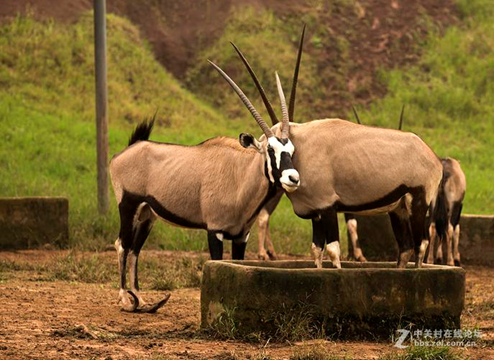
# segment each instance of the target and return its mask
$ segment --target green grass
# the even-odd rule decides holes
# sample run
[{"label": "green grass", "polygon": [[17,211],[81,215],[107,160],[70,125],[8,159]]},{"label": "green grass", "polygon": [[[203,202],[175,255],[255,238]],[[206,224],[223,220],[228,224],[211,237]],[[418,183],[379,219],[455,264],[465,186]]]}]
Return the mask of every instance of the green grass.
[{"label": "green grass", "polygon": [[292,308],[285,308],[283,305],[283,311],[271,313],[266,313],[262,315],[264,325],[262,330],[257,331],[243,324],[236,314],[236,306],[231,307],[223,306],[223,311],[215,320],[205,332],[210,336],[224,340],[234,340],[258,343],[274,342],[279,343],[291,343],[304,340],[321,339],[327,338],[324,330],[324,326],[319,320],[318,315],[310,305],[302,304]]},{"label": "green grass", "polygon": [[462,26],[449,28],[443,36],[432,33],[423,48],[423,54],[418,64],[411,68],[381,73],[388,86],[389,92],[384,99],[375,103],[366,111],[362,111],[361,116],[363,122],[378,126],[396,128],[402,104],[406,104],[404,130],[415,132],[425,140],[440,157],[453,157],[459,160],[467,178],[467,192],[463,209],[464,213],[488,214],[494,212],[494,172],[492,166],[492,152],[494,148],[494,87],[490,79],[494,73],[494,64],[491,60],[494,54],[494,2],[480,1],[458,1],[464,17]]},{"label": "green grass", "polygon": [[[334,111],[334,106],[344,98],[348,100],[351,96],[347,88],[347,83],[353,62],[350,55],[348,36],[359,36],[349,31],[344,34],[336,34],[327,25],[332,16],[339,16],[342,25],[351,28],[353,23],[357,21],[355,0],[340,0],[332,1],[314,0],[301,11],[287,11],[280,14],[267,8],[239,5],[233,9],[222,34],[212,45],[199,53],[196,57],[196,65],[187,71],[187,87],[207,101],[216,105],[227,115],[232,118],[245,118],[245,108],[237,99],[227,83],[214,71],[210,71],[211,67],[204,59],[210,59],[228,73],[251,99],[256,107],[269,121],[269,117],[249,75],[230,42],[234,42],[246,57],[260,80],[279,118],[281,114],[275,79],[275,71],[279,73],[285,94],[288,100],[291,89],[292,78],[303,24],[307,24],[304,46],[303,58],[299,76],[295,121],[300,122],[307,121],[323,114],[327,116]],[[326,51],[331,47],[331,56],[327,56]]]},{"label": "green grass", "polygon": [[[0,122],[2,129],[0,152],[0,166],[5,172],[0,178],[0,196],[68,196],[70,203],[70,228],[71,246],[93,249],[98,249],[113,242],[118,232],[118,221],[115,201],[111,195],[111,213],[105,218],[99,217],[96,210],[96,171],[92,34],[93,28],[91,14],[86,14],[77,24],[67,25],[52,22],[40,23],[29,17],[21,17],[0,26]],[[185,89],[156,62],[148,46],[139,36],[137,29],[126,20],[108,15],[109,80],[110,156],[124,148],[135,123],[148,117],[159,109],[156,131],[151,138],[155,140],[188,144],[198,143],[209,137],[227,134],[235,136],[239,133],[238,125],[233,124]],[[170,250],[176,248],[202,250],[206,243],[195,232],[158,226],[151,238]]]},{"label": "green grass", "polygon": [[[189,69],[185,88],[156,61],[149,46],[130,22],[115,15],[108,15],[110,155],[122,150],[136,122],[150,116],[159,108],[158,121],[152,140],[192,144],[217,135],[237,136],[240,131],[261,132],[228,86],[204,59],[210,58],[230,73],[253,99],[258,108],[263,108],[229,41],[234,40],[247,55],[278,109],[273,70],[278,70],[284,84],[285,92],[289,92],[301,21],[307,22],[312,33],[306,45],[313,50],[304,55],[296,119],[312,119],[329,95],[322,90],[323,80],[334,82],[335,96],[339,96],[338,84],[347,77],[350,64],[347,39],[326,33],[321,10],[324,2],[314,0],[312,9],[296,17],[248,7],[234,10],[224,31],[214,43],[200,54],[194,68]],[[70,203],[70,248],[100,250],[115,241],[119,225],[115,200],[111,194],[111,211],[105,218],[97,215],[96,194],[96,160],[95,147],[92,13],[87,13],[76,23],[37,22],[30,17],[20,17],[0,25],[0,121],[2,128],[0,151],[0,196],[68,196]],[[494,71],[494,5],[488,0],[457,0],[462,22],[440,36],[431,29],[429,37],[420,43],[422,56],[418,64],[410,68],[381,72],[381,78],[388,86],[388,95],[367,109],[360,109],[362,119],[365,123],[386,127],[396,127],[401,104],[407,104],[404,129],[418,133],[441,156],[451,156],[459,159],[467,176],[468,185],[464,213],[494,213],[494,172],[490,163],[494,146],[494,86],[489,80]],[[272,218],[271,229],[277,252],[309,254],[311,234],[310,222],[296,217],[285,197]],[[203,250],[207,248],[205,233],[157,223],[146,246],[174,250]],[[336,73],[329,74],[319,59],[317,49],[334,46]],[[355,12],[355,1],[342,0],[334,5],[344,14]],[[253,228],[247,251],[257,251],[257,229]],[[346,239],[345,228],[340,226],[341,239]],[[175,285],[162,283],[154,286],[164,288]],[[351,28],[351,16],[344,22]],[[336,9],[325,9],[327,15]]]},{"label": "green grass", "polygon": [[290,360],[348,360],[354,357],[346,356],[344,357],[333,354],[325,347],[321,344],[311,344],[309,345],[299,346],[295,348],[292,355],[290,356]]},{"label": "green grass", "polygon": [[[233,79],[244,91],[254,103],[257,109],[265,116],[265,120],[270,123],[269,117],[249,75],[230,42],[234,42],[246,57],[256,73],[267,93],[280,120],[281,116],[278,93],[276,89],[275,72],[278,71],[287,99],[289,96],[292,77],[297,55],[298,39],[301,29],[301,22],[297,22],[298,26],[289,27],[271,11],[264,9],[258,9],[251,7],[242,7],[233,12],[228,24],[219,39],[211,46],[197,56],[196,65],[188,71],[188,87],[207,101],[216,105],[230,117],[245,119],[246,110],[224,79],[206,62],[201,59],[210,59],[230,75]],[[317,75],[314,61],[309,54],[304,54],[297,94],[297,99],[307,105],[314,99],[312,89],[317,88]],[[297,110],[297,116],[302,116],[311,110],[307,107],[299,106]]]},{"label": "green grass", "polygon": [[[0,260],[0,281],[7,280],[16,272],[36,272],[35,280],[47,281],[64,281],[86,283],[110,284],[116,287],[118,282],[118,269],[116,261],[116,253],[112,252],[99,253],[70,250],[70,251],[52,256],[49,261],[43,261],[36,264],[18,261]],[[207,259],[202,256],[194,257],[174,256],[173,258],[164,256],[156,256],[156,253],[146,253],[139,258],[139,276],[141,288],[154,290],[165,291],[183,288],[200,287],[203,265]]]},{"label": "green grass", "polygon": [[465,358],[458,352],[452,351],[452,349],[448,347],[439,347],[414,346],[407,348],[407,350],[401,353],[394,353],[388,354],[380,358],[382,360],[459,360]]}]

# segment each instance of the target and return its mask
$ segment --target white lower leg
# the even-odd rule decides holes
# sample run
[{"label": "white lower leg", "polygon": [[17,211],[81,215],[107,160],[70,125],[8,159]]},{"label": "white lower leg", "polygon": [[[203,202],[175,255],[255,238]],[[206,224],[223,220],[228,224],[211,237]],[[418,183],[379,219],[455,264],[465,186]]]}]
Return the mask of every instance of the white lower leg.
[{"label": "white lower leg", "polygon": [[353,250],[353,255],[355,259],[356,260],[362,262],[366,262],[366,260],[361,249],[358,245],[357,219],[351,219],[347,221],[347,227],[349,234],[349,235]]},{"label": "white lower leg", "polygon": [[446,242],[446,251],[447,261],[447,265],[452,266],[454,266],[454,261],[452,253],[452,246],[451,242],[453,235],[453,226],[450,224],[449,224],[447,233]]},{"label": "white lower leg", "polygon": [[436,228],[434,223],[432,223],[429,228],[429,240],[430,238],[429,246],[429,250],[427,258],[427,263],[432,264],[434,263],[434,244],[436,236]]},{"label": "white lower leg", "polygon": [[328,253],[330,259],[334,267],[339,268],[341,268],[340,256],[341,254],[339,241],[333,241],[326,246]]},{"label": "white lower leg", "polygon": [[411,257],[414,253],[414,251],[413,249],[409,249],[409,250],[404,251],[399,254],[398,268],[405,268],[407,265]]},{"label": "white lower leg", "polygon": [[262,209],[258,216],[258,258],[262,260],[269,260],[268,254],[265,248],[265,242],[267,235],[269,231],[269,213],[264,209]]},{"label": "white lower leg", "polygon": [[436,259],[440,261],[441,264],[443,260],[443,241],[441,240],[439,241],[438,242],[436,254]]},{"label": "white lower leg", "polygon": [[429,245],[429,241],[425,239],[423,239],[420,246],[419,251],[416,262],[416,267],[421,269],[425,255],[426,250]]},{"label": "white lower leg", "polygon": [[126,287],[126,262],[127,254],[125,250],[121,245],[121,241],[119,237],[115,242],[115,247],[117,251],[118,263],[120,280],[119,301],[124,305],[131,305],[127,292]]},{"label": "white lower leg", "polygon": [[138,255],[131,251],[128,256],[130,284],[130,289],[139,300],[139,305],[145,305],[145,303],[139,293],[138,278],[137,274],[138,268],[137,270]]},{"label": "white lower leg", "polygon": [[311,251],[313,255],[314,261],[317,268],[322,268],[322,264],[323,256],[324,249],[319,247],[313,243],[312,243],[311,247]]},{"label": "white lower leg", "polygon": [[461,225],[457,224],[454,230],[453,237],[453,254],[455,262],[455,263],[460,264],[459,242],[460,236],[460,226]]}]

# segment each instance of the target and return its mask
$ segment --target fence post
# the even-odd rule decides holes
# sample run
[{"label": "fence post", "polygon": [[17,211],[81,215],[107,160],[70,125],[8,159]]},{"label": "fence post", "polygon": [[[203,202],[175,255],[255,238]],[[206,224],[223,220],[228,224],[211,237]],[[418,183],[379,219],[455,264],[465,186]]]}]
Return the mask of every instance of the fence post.
[{"label": "fence post", "polygon": [[98,210],[100,214],[106,214],[109,208],[108,189],[108,118],[107,109],[108,105],[107,96],[107,75],[106,52],[106,0],[94,0],[94,27],[95,49],[95,64],[96,86],[96,115],[97,149],[97,175],[98,197]]}]

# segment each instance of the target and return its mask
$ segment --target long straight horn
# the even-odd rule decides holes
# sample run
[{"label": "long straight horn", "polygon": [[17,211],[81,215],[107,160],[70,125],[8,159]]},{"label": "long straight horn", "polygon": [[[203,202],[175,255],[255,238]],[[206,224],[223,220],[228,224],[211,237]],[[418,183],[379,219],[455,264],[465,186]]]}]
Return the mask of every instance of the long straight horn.
[{"label": "long straight horn", "polygon": [[403,120],[404,111],[405,105],[403,104],[401,111],[399,124],[399,128],[397,129],[402,130]]},{"label": "long straight horn", "polygon": [[361,122],[357,112],[354,106],[352,106],[352,109],[358,123],[359,124],[361,124]]},{"label": "long straight horn", "polygon": [[279,122],[274,111],[272,106],[264,90],[252,68],[245,57],[235,44],[232,41],[231,44],[234,48],[250,74],[261,96],[267,110],[271,119],[273,126]]},{"label": "long straight horn", "polygon": [[240,88],[235,83],[224,71],[211,61],[209,59],[208,61],[220,74],[227,81],[237,94],[248,109],[251,113],[254,118],[263,131],[265,135],[269,138],[274,136],[271,130],[268,126],[254,107],[250,101]]},{"label": "long straight horn", "polygon": [[294,72],[291,91],[289,107],[289,117],[290,121],[294,122],[294,112],[296,93],[297,84],[300,65],[302,55],[304,38],[306,26],[306,24],[304,24],[300,40],[298,53],[296,66]]},{"label": "long straight horn", "polygon": [[276,78],[277,87],[281,105],[282,115],[281,136],[282,139],[285,139],[289,137],[289,119],[286,102],[280,79],[277,72],[275,72]]}]

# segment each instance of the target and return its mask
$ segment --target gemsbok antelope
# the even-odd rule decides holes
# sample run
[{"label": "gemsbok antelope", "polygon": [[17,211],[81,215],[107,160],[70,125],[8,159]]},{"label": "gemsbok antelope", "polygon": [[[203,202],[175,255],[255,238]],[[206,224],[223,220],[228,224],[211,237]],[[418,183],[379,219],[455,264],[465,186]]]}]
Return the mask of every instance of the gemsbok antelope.
[{"label": "gemsbok antelope", "polygon": [[[295,213],[300,217],[312,220],[313,231],[312,250],[316,266],[322,268],[322,258],[325,246],[334,267],[341,268],[337,212],[354,213],[368,215],[383,213],[389,213],[393,229],[399,248],[398,267],[404,268],[415,252],[416,267],[421,267],[428,242],[428,224],[425,216],[429,208],[434,213],[435,202],[442,175],[441,162],[434,152],[415,134],[395,130],[359,125],[342,119],[325,119],[301,123],[290,123],[290,138],[297,151],[292,158],[294,166],[300,174],[300,186],[296,192],[287,193]],[[235,48],[254,81],[273,122],[277,122],[271,105],[253,70],[239,49]],[[289,113],[294,114],[295,91],[301,56],[303,39],[301,40],[294,75]],[[271,128],[274,134],[280,134],[281,129],[278,123]],[[283,121],[288,121],[288,113],[283,113]]]},{"label": "gemsbok antelope", "polygon": [[[460,223],[461,212],[466,189],[466,178],[464,173],[461,168],[460,163],[456,159],[447,157],[441,160],[443,168],[443,177],[436,201],[437,207],[436,215],[430,226],[430,241],[427,262],[432,264],[434,260],[434,247],[435,237],[439,238],[436,253],[436,263],[444,263],[448,265],[460,266],[459,240],[460,238]],[[444,242],[446,246],[446,252],[445,257],[443,260],[442,246]],[[451,238],[453,242],[451,245]]]},{"label": "gemsbok antelope", "polygon": [[[196,146],[187,146],[148,141],[154,121],[138,125],[132,135],[127,148],[112,158],[110,165],[110,173],[120,215],[120,232],[115,244],[117,250],[120,281],[119,299],[124,311],[154,312],[167,302],[169,295],[154,305],[146,304],[139,294],[137,270],[139,253],[156,219],[160,218],[173,225],[206,230],[211,258],[215,260],[222,259],[224,239],[232,240],[232,259],[243,259],[247,241],[251,227],[264,204],[276,194],[277,187],[289,192],[297,190],[299,183],[299,174],[292,164],[292,156],[295,149],[289,138],[289,126],[288,118],[283,122],[276,137],[242,91],[219,67],[211,63],[229,83],[249,110],[264,133],[260,142],[250,134],[243,133],[236,139],[225,137],[212,138]],[[286,105],[279,79],[276,73],[282,111],[286,113]],[[127,258],[129,263],[130,291],[126,291],[126,274]],[[128,295],[134,299],[132,303]]]},{"label": "gemsbok antelope", "polygon": [[[434,248],[436,251],[435,262],[441,264],[460,266],[459,240],[460,238],[460,221],[464,198],[466,190],[466,178],[464,173],[461,168],[459,161],[453,158],[447,157],[441,159],[443,170],[443,176],[436,200],[436,212],[429,228],[429,233],[430,241],[427,259],[427,263],[434,263]],[[400,117],[399,131],[402,129],[403,121],[404,104],[402,110]],[[442,251],[444,242],[446,247],[446,253],[444,259]],[[435,240],[437,236],[439,239],[436,249],[435,248]],[[454,241],[451,245],[451,237]]]},{"label": "gemsbok antelope", "polygon": [[[276,260],[277,256],[271,238],[269,227],[270,218],[279,203],[284,192],[278,192],[263,208],[260,212],[258,218],[258,258],[262,260]],[[363,262],[367,261],[360,246],[358,238],[358,224],[354,214],[344,213],[344,216],[347,229],[347,237],[352,249],[352,256],[356,261]],[[398,129],[401,130],[403,125],[404,105],[403,105],[401,110]],[[356,109],[352,105],[352,109],[358,124],[362,124],[362,123]],[[294,121],[291,118],[290,121]]]}]

